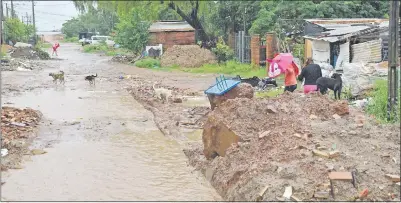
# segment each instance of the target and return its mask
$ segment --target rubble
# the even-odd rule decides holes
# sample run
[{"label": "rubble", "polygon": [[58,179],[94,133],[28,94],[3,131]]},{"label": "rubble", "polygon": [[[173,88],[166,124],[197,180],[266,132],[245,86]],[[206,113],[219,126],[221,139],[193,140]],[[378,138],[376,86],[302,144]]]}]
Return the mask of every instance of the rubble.
[{"label": "rubble", "polygon": [[168,48],[161,58],[161,67],[170,67],[176,65],[180,67],[187,68],[195,68],[200,67],[205,64],[212,64],[217,63],[216,57],[210,50],[202,48],[197,45],[175,45],[170,48]]},{"label": "rubble", "polygon": [[50,55],[45,51],[41,50],[40,48],[24,47],[14,47],[10,52],[10,56],[13,58],[19,58],[33,60],[46,60],[50,59]]},{"label": "rubble", "polygon": [[[288,180],[291,179],[291,186],[295,189],[294,193],[297,198],[306,201],[321,199],[325,199],[329,201],[348,200],[356,196],[359,192],[353,185],[339,181],[334,185],[335,199],[329,195],[330,188],[316,190],[316,186],[329,181],[328,168],[332,172],[351,171],[358,170],[357,185],[371,189],[368,200],[389,200],[388,192],[394,193],[387,188],[380,190],[374,185],[389,183],[384,174],[399,174],[400,169],[395,167],[391,159],[383,159],[381,155],[372,150],[372,146],[391,157],[399,157],[400,149],[399,142],[399,136],[379,136],[365,137],[367,133],[380,135],[395,131],[399,133],[399,125],[378,126],[373,120],[366,118],[364,128],[356,128],[355,115],[360,115],[360,110],[347,108],[342,101],[333,100],[318,94],[312,94],[301,97],[297,94],[285,93],[276,98],[262,99],[235,98],[227,100],[220,106],[209,113],[207,122],[205,123],[202,139],[203,145],[193,145],[185,151],[191,165],[202,171],[209,167],[215,169],[208,175],[212,185],[226,201],[254,201],[256,197],[265,201],[273,201],[277,198],[284,200],[281,196],[284,188],[288,186]],[[268,190],[261,197],[260,189],[266,187],[266,182],[271,183]],[[349,125],[338,125],[339,120],[343,120]],[[353,136],[341,137],[348,132],[352,132]],[[333,146],[326,153],[327,148],[314,149],[326,146]],[[332,118],[334,114],[341,115],[341,119]],[[313,153],[321,155],[326,158],[313,157]],[[349,175],[345,178],[349,180],[350,172],[344,172]],[[267,110],[275,108],[274,112]],[[330,159],[331,165],[326,164]]]},{"label": "rubble", "polygon": [[[30,109],[21,109],[10,107],[2,107],[1,126],[2,137],[1,142],[2,140],[2,146],[10,150],[12,146],[11,143],[13,140],[20,139],[24,139],[28,138],[30,132],[32,132],[39,122],[42,115],[37,111]],[[15,125],[17,123],[20,125]]]},{"label": "rubble", "polygon": [[141,58],[141,55],[116,55],[115,57],[114,55],[111,59],[112,62],[125,63],[134,63]]},{"label": "rubble", "polygon": [[1,60],[1,71],[26,71],[37,70],[42,69],[43,64],[37,61],[23,59],[15,58],[11,58],[9,59],[5,59]]}]

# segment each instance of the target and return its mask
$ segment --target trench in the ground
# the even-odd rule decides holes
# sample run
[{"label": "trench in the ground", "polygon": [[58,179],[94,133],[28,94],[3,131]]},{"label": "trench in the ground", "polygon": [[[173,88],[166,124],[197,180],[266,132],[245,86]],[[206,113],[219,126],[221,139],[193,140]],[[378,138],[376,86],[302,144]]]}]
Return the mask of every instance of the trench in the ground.
[{"label": "trench in the ground", "polygon": [[[24,108],[28,107],[42,111],[44,119],[40,127],[38,136],[32,144],[31,148],[39,148],[44,147],[46,154],[35,156],[26,156],[22,165],[24,169],[2,172],[2,182],[6,182],[1,189],[2,201],[46,200],[50,201],[57,200],[79,201],[86,200],[112,201],[121,200],[167,200],[171,201],[188,200],[213,201],[220,200],[219,196],[202,175],[190,167],[179,143],[163,135],[157,129],[153,121],[152,114],[144,109],[129,93],[120,86],[106,80],[100,80],[95,87],[89,87],[80,74],[70,76],[65,86],[42,85],[49,82],[47,69],[41,72],[10,73],[2,84],[12,83],[24,90],[28,86],[38,87],[14,96],[10,94],[2,98],[2,105],[9,102],[9,106]],[[74,49],[67,49],[63,54],[70,55],[68,63],[78,63],[79,57],[74,61]],[[189,133],[189,140],[199,139],[199,132]],[[97,56],[86,55],[90,60]],[[30,83],[23,81],[28,76]]]}]

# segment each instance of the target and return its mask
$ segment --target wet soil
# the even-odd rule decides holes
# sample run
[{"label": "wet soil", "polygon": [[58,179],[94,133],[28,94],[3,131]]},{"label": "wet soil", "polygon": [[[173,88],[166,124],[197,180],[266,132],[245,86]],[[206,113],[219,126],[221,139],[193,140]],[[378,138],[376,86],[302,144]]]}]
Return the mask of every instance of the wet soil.
[{"label": "wet soil", "polygon": [[[190,88],[201,90],[205,84],[209,84],[214,79],[209,76],[194,79],[184,74],[161,72],[154,72],[109,62],[110,58],[82,53],[80,45],[62,44],[59,54],[60,60],[43,61],[45,67],[27,72],[11,71],[2,71],[2,105],[22,108],[29,107],[40,111],[43,116],[38,132],[29,149],[41,149],[48,153],[35,156],[25,155],[19,169],[14,169],[2,172],[1,180],[6,183],[1,187],[2,201],[22,201],[27,200],[46,201],[59,200],[74,201],[92,200],[105,201],[128,200],[198,200],[211,201],[220,200],[219,196],[202,175],[187,165],[185,156],[182,152],[184,142],[178,142],[160,132],[155,124],[153,115],[132,97],[126,89],[131,86],[130,80],[118,80],[120,75],[130,75],[139,74],[145,81],[160,80],[167,84],[182,84],[182,88]],[[56,85],[52,83],[52,78],[48,76],[50,72],[57,72],[61,69],[65,72],[65,85]],[[96,80],[96,86],[90,86],[84,77],[96,73],[100,76]],[[187,130],[189,137],[191,131]]]}]

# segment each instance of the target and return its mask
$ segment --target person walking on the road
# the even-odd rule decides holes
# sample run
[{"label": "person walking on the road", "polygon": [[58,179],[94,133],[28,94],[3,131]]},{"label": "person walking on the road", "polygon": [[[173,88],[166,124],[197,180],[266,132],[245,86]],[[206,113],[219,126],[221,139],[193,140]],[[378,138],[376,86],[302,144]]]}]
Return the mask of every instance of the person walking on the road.
[{"label": "person walking on the road", "polygon": [[313,60],[310,58],[309,57],[306,63],[305,62],[305,66],[302,70],[301,73],[298,77],[298,80],[303,81],[301,80],[305,79],[304,84],[304,93],[306,94],[317,90],[316,80],[321,77],[322,77],[322,73],[321,68],[319,65],[313,63]]},{"label": "person walking on the road", "polygon": [[53,48],[52,57],[55,53],[56,55],[57,56],[58,56],[57,51],[58,47],[60,46],[58,42],[57,42],[51,47]]},{"label": "person walking on the road", "polygon": [[285,87],[284,92],[287,91],[294,92],[297,87],[297,82],[296,78],[299,72],[297,67],[296,67],[294,63],[290,64],[285,71]]}]

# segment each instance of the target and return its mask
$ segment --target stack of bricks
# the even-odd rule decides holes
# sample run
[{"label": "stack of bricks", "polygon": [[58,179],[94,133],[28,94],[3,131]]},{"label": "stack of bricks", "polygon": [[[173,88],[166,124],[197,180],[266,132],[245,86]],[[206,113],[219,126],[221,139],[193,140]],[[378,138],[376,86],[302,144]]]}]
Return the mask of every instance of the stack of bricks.
[{"label": "stack of bricks", "polygon": [[259,66],[260,62],[260,36],[258,35],[253,35],[251,38],[251,63],[254,65]]}]

